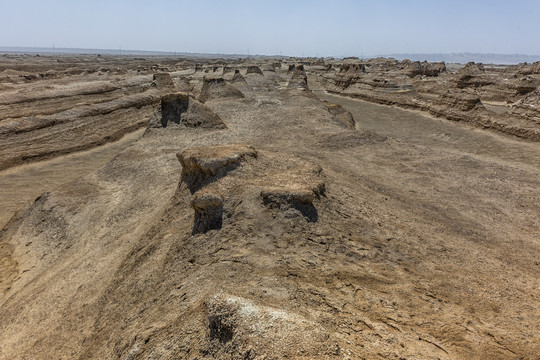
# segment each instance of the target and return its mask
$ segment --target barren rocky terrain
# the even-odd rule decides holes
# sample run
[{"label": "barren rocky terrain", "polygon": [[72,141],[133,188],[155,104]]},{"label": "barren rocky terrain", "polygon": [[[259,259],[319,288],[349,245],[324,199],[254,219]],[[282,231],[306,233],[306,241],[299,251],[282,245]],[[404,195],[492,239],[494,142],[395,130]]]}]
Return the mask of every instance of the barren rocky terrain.
[{"label": "barren rocky terrain", "polygon": [[540,359],[540,63],[511,66],[463,65],[372,59],[292,59],[238,60],[116,56],[56,56],[0,55],[0,355],[2,359]]}]

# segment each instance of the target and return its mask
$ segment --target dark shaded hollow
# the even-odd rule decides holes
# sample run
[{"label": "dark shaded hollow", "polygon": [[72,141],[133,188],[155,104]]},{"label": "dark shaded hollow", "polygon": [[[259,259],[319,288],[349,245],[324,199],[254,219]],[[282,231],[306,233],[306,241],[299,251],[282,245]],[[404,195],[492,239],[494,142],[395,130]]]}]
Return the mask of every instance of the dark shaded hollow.
[{"label": "dark shaded hollow", "polygon": [[268,196],[263,196],[263,204],[268,207],[272,209],[278,209],[281,211],[285,211],[291,208],[296,210],[310,222],[318,222],[318,211],[312,203],[308,202],[304,202],[293,199],[284,199],[280,196],[266,195]]},{"label": "dark shaded hollow", "polygon": [[224,319],[224,314],[214,315],[209,316],[209,321],[210,339],[216,339],[222,343],[226,343],[232,340],[234,333],[233,328],[229,322],[231,321],[223,321],[225,320],[230,320],[226,318]]},{"label": "dark shaded hollow", "polygon": [[222,228],[223,210],[223,202],[218,205],[214,206],[209,206],[203,209],[195,209],[195,217],[192,232],[193,235],[200,233],[205,233],[211,230],[218,230]]},{"label": "dark shaded hollow", "polygon": [[164,128],[171,122],[178,124],[181,122],[181,117],[182,113],[186,112],[188,108],[189,104],[189,96],[186,94],[170,94],[163,97],[161,103],[161,123]]}]

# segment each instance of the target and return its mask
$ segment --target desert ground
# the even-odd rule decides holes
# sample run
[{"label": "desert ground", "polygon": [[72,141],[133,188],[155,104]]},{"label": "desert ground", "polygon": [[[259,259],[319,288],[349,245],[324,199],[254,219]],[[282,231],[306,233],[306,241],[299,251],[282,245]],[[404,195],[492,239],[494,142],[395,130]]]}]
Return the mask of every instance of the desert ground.
[{"label": "desert ground", "polygon": [[45,55],[0,54],[0,359],[540,359],[540,63],[500,66],[350,58],[342,59],[280,58],[214,59],[93,55]]}]

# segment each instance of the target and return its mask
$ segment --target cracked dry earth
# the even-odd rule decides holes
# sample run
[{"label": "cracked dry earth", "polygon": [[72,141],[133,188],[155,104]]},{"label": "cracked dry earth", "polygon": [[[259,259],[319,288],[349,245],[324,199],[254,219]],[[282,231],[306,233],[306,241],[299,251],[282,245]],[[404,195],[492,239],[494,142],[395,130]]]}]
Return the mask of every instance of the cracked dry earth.
[{"label": "cracked dry earth", "polygon": [[[380,109],[388,116],[413,116],[404,111],[332,96],[324,99],[344,106],[353,114],[357,129],[342,121],[306,87],[286,86],[286,73],[247,73],[240,88],[244,97],[222,95],[230,90],[208,91],[204,112],[217,114],[225,126],[171,126],[159,127],[159,113],[141,138],[97,170],[43,194],[12,218],[0,233],[4,254],[0,303],[0,359],[8,359],[398,359],[537,359],[540,352],[540,187],[537,145],[490,134],[466,136],[474,131],[438,120],[422,118],[463,135],[458,144],[442,141],[425,144],[414,138],[400,140],[395,128],[373,132],[362,129],[362,122]],[[532,154],[514,165],[505,154],[476,152],[482,143],[514,151],[530,149]]]}]

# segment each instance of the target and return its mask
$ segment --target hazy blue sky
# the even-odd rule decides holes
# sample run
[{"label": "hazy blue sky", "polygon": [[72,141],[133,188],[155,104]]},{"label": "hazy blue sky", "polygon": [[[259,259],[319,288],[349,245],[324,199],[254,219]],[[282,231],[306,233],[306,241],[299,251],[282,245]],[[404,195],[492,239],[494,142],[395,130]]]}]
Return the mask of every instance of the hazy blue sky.
[{"label": "hazy blue sky", "polygon": [[90,1],[68,0],[0,0],[0,46],[61,47],[152,50],[186,52],[231,53],[272,54],[315,56],[362,56],[397,53],[440,53],[463,52],[540,54],[540,0],[368,0],[324,0],[221,1],[125,0],[96,0]]}]

